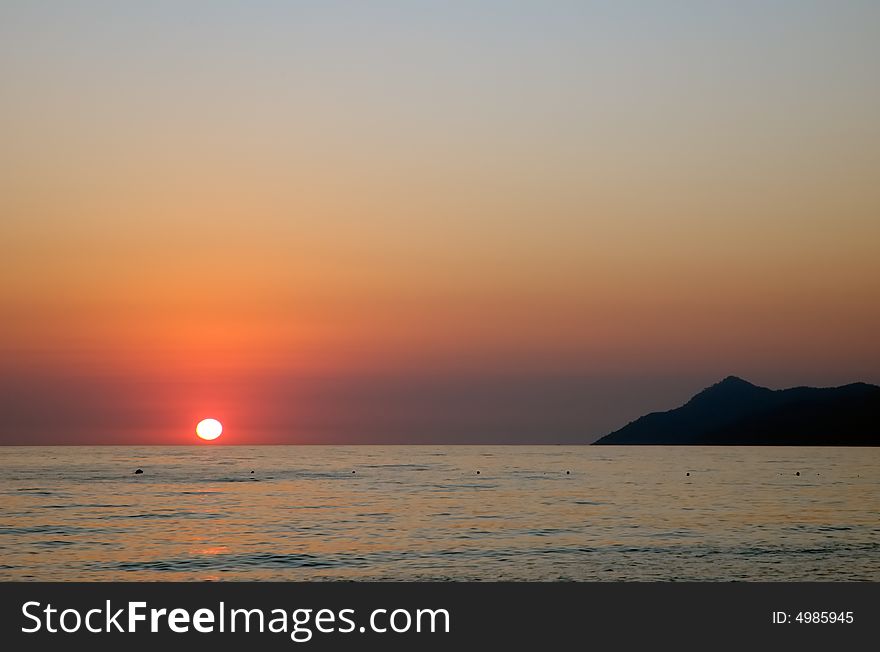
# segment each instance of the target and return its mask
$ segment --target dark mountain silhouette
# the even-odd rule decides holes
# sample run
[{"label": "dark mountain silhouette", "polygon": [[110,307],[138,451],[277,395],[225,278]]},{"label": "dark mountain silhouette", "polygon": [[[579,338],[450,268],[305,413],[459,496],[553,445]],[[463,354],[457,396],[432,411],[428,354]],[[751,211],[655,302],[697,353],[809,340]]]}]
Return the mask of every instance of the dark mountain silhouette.
[{"label": "dark mountain silhouette", "polygon": [[648,414],[599,439],[595,444],[687,445],[804,445],[839,446],[880,446],[880,387],[864,383],[856,383],[834,388],[799,387],[781,390],[774,390],[754,385],[733,375],[700,392],[678,409]]}]

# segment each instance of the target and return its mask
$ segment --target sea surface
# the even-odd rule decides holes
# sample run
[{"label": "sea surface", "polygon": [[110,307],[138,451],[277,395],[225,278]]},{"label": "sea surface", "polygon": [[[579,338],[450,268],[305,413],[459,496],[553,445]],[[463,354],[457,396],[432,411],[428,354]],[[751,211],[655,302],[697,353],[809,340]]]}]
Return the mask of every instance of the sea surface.
[{"label": "sea surface", "polygon": [[880,449],[852,448],[567,447],[285,446],[243,447],[205,446],[191,447],[0,447],[0,580],[607,580],[821,580],[880,580]]}]

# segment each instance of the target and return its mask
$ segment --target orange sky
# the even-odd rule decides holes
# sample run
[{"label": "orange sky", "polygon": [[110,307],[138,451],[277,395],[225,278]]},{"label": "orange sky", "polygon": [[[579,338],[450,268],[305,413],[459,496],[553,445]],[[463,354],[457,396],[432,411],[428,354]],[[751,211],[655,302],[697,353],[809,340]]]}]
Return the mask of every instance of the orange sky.
[{"label": "orange sky", "polygon": [[[51,10],[13,1],[0,9],[0,143],[0,384],[16,417],[0,427],[0,441],[54,441],[48,430],[66,429],[74,441],[110,441],[128,428],[149,441],[173,441],[208,409],[238,416],[240,442],[252,441],[246,433],[329,431],[334,441],[363,422],[417,430],[460,410],[448,429],[479,429],[480,401],[459,400],[412,414],[388,379],[410,379],[430,396],[437,378],[490,395],[493,427],[537,424],[512,440],[541,440],[540,415],[560,405],[541,403],[509,413],[510,378],[540,394],[597,391],[603,378],[616,388],[612,398],[553,421],[567,440],[586,437],[733,372],[769,385],[880,380],[880,155],[877,8],[791,7],[792,15],[759,4],[678,12],[649,5],[605,10],[532,4],[420,9],[392,3],[369,12],[349,5],[307,9],[282,7],[184,9],[166,3],[126,10],[74,2]],[[309,378],[361,388],[314,398]],[[378,377],[386,388],[367,413],[361,403]],[[308,428],[294,409],[310,395]],[[559,378],[590,379],[565,386]]]}]

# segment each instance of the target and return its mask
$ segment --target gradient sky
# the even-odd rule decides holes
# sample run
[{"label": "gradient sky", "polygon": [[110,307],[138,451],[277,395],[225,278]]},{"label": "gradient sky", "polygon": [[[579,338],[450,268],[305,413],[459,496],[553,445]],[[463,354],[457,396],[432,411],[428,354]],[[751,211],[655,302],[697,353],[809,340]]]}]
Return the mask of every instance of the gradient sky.
[{"label": "gradient sky", "polygon": [[671,407],[730,373],[770,386],[880,381],[880,3],[872,2],[44,2],[7,0],[0,5],[0,443],[192,443],[195,421],[209,415],[225,422],[225,443],[454,442],[588,442],[649,410]]}]

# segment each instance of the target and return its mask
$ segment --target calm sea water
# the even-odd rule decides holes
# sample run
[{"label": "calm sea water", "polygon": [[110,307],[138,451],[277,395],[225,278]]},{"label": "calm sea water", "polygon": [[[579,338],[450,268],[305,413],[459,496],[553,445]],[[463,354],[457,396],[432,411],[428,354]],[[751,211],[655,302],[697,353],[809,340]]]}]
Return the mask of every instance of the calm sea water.
[{"label": "calm sea water", "polygon": [[880,449],[597,447],[199,447],[9,447],[0,449],[0,580],[310,580],[314,579],[463,580],[880,580]]}]

